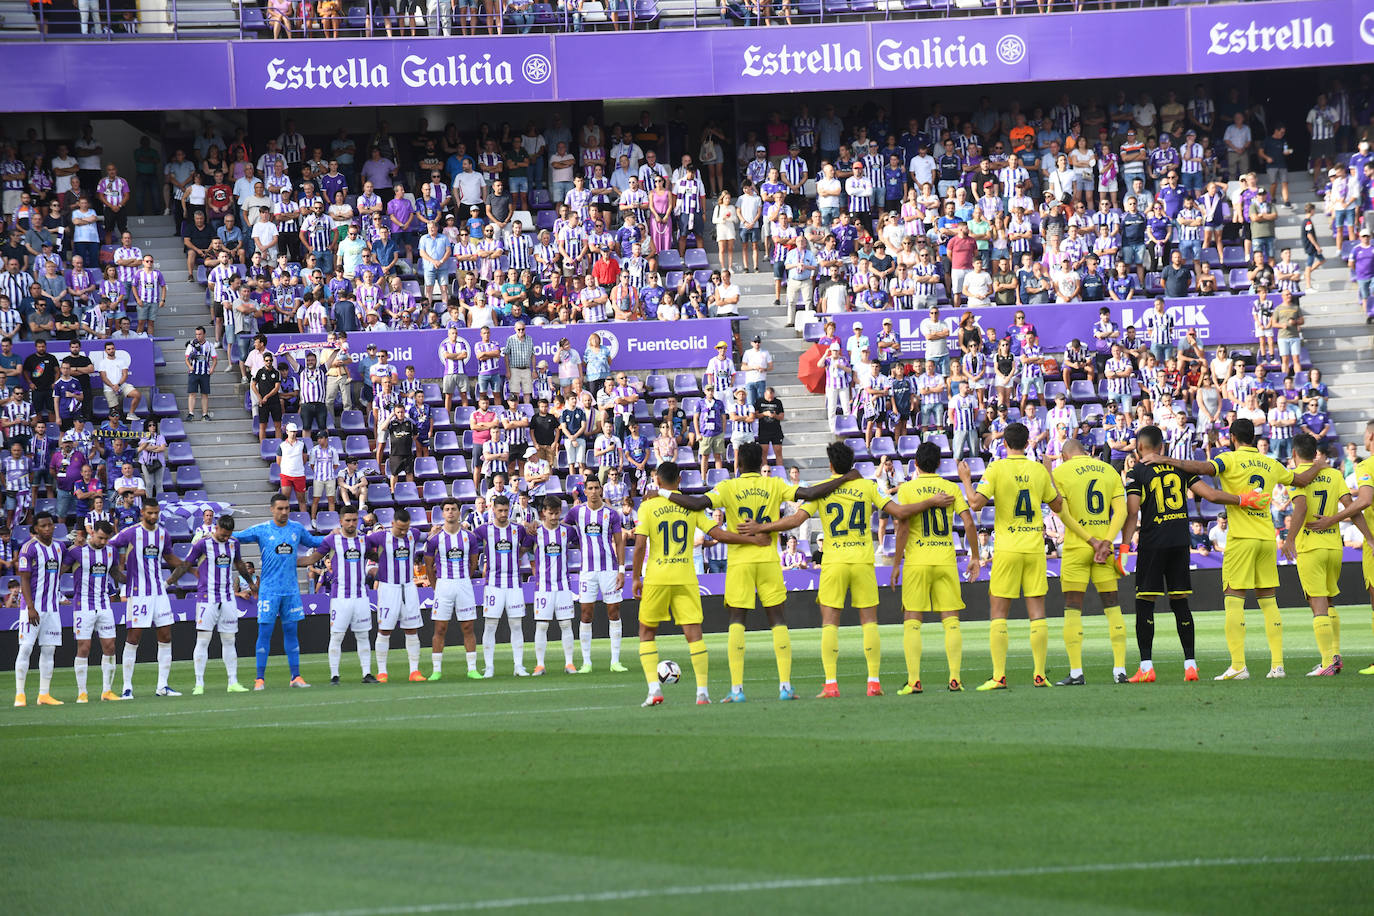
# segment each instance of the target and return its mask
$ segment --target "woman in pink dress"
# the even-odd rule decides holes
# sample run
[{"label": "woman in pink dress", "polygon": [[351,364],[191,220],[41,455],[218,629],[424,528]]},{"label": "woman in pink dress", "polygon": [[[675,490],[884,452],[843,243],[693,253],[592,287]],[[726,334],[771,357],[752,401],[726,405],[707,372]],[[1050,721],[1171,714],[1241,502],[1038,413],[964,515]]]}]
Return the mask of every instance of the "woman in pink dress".
[{"label": "woman in pink dress", "polygon": [[665,179],[656,176],[654,186],[649,195],[650,213],[650,235],[655,251],[665,250],[672,247],[673,195],[667,188]]}]

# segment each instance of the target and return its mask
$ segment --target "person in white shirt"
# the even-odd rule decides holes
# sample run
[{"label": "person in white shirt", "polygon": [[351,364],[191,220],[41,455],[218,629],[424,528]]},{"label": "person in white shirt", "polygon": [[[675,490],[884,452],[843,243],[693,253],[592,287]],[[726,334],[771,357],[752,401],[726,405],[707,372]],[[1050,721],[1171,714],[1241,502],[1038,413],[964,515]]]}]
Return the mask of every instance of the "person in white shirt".
[{"label": "person in white shirt", "polygon": [[454,176],[452,184],[454,195],[460,207],[459,218],[465,221],[471,214],[471,209],[482,204],[486,186],[486,180],[482,173],[474,170],[472,160],[465,157],[462,167],[462,171]]},{"label": "person in white shirt", "polygon": [[264,260],[270,261],[275,260],[277,253],[277,243],[279,234],[274,222],[274,217],[270,212],[261,211],[253,227],[251,235],[256,251],[262,253]]},{"label": "person in white shirt", "polygon": [[767,374],[773,367],[773,359],[769,351],[762,348],[762,338],[756,334],[752,339],[750,348],[744,352],[741,361],[741,367],[745,375],[745,388],[751,407],[756,405],[763,399],[767,386]]},{"label": "person in white shirt", "polygon": [[739,244],[742,264],[744,272],[759,271],[758,264],[762,215],[762,201],[752,183],[746,181],[740,196],[735,202],[739,223]]},{"label": "person in white shirt", "polygon": [[969,306],[980,307],[991,305],[992,285],[992,277],[983,267],[981,259],[975,258],[969,271],[965,275],[963,289],[963,293],[967,298]]},{"label": "person in white shirt", "polygon": [[99,375],[107,404],[112,411],[118,409],[126,397],[132,398],[132,406],[129,412],[135,413],[141,401],[141,392],[127,380],[130,374],[131,358],[129,352],[118,350],[114,342],[107,340],[104,345],[103,353],[96,355],[92,360],[93,367]]},{"label": "person in white shirt", "polygon": [[921,144],[918,148],[918,153],[910,161],[908,168],[913,181],[913,187],[919,188],[927,184],[933,184],[936,165],[935,159],[929,154],[929,150],[925,144]]}]

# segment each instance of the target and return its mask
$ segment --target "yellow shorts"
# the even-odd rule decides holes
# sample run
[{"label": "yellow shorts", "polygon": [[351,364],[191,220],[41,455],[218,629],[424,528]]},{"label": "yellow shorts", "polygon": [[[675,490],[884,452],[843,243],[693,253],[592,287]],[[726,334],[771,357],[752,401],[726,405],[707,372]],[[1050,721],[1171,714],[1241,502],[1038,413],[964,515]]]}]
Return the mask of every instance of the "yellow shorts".
[{"label": "yellow shorts", "polygon": [[1343,550],[1339,548],[1325,548],[1297,553],[1296,564],[1301,585],[1305,594],[1310,597],[1336,597],[1339,593],[1339,580],[1343,559]]},{"label": "yellow shorts", "polygon": [[703,614],[698,585],[649,585],[645,584],[643,588],[637,619],[642,623],[652,626],[671,620],[680,626],[690,624],[702,624]]},{"label": "yellow shorts", "polygon": [[1085,592],[1089,582],[1096,587],[1099,593],[1116,591],[1118,586],[1118,576],[1113,563],[1095,564],[1093,551],[1087,547],[1072,546],[1065,549],[1062,555],[1060,576],[1062,589],[1066,592]]},{"label": "yellow shorts", "polygon": [[765,607],[774,607],[785,603],[786,593],[781,566],[778,562],[761,562],[745,563],[729,562],[726,569],[724,604],[731,608],[752,610],[756,605],[756,600]]},{"label": "yellow shorts", "polygon": [[1046,557],[1041,553],[1025,553],[995,550],[990,574],[989,589],[991,595],[1000,598],[1037,597],[1044,596],[1048,590]]},{"label": "yellow shorts", "polygon": [[910,612],[950,612],[964,609],[957,566],[921,566],[905,565],[903,570],[902,593],[903,610]]},{"label": "yellow shorts", "polygon": [[820,605],[840,609],[844,608],[847,595],[853,608],[876,607],[879,602],[875,568],[872,563],[822,563],[817,600]]},{"label": "yellow shorts", "polygon": [[1224,588],[1236,590],[1277,588],[1279,582],[1277,559],[1277,546],[1275,540],[1268,540],[1230,537],[1227,541],[1223,557],[1222,580]]}]

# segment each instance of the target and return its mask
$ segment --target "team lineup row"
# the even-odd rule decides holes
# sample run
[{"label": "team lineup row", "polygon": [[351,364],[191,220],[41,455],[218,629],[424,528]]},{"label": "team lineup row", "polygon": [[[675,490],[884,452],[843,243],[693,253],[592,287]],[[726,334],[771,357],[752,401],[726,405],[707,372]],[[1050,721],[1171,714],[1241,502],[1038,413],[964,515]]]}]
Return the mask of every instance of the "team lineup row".
[{"label": "team lineup row", "polygon": [[[1239,447],[1203,463],[1164,458],[1158,429],[1140,430],[1141,459],[1124,484],[1115,470],[1070,444],[1054,472],[1025,457],[1026,428],[1014,423],[1006,430],[1009,458],[991,465],[977,488],[961,464],[962,487],[938,476],[939,447],[927,442],[917,453],[918,474],[891,499],[853,470],[853,451],[840,442],[827,449],[833,477],[809,488],[761,475],[762,449],[753,442],[740,447],[740,475],[697,497],[679,492],[677,464],[666,462],[657,469],[658,493],[646,500],[634,530],[632,591],[639,601],[640,656],[650,693],[645,705],[662,703],[655,638],[659,624],[672,619],[685,631],[702,704],[709,702],[701,604],[692,556],[693,528],[728,546],[725,602],[729,615],[730,702],[743,702],[744,614],[761,602],[772,629],[782,699],[794,698],[783,580],[773,535],[816,517],[827,531],[819,594],[826,697],[837,696],[838,623],[846,600],[859,611],[871,695],[881,695],[877,581],[870,539],[871,513],[886,512],[898,522],[894,583],[902,593],[907,680],[900,694],[920,693],[921,616],[941,614],[951,690],[961,690],[960,586],[952,533],[959,522],[971,531],[974,512],[992,503],[998,544],[990,574],[992,676],[979,690],[1006,689],[1007,615],[1013,598],[1027,601],[1036,686],[1048,686],[1042,504],[1060,516],[1068,533],[1061,575],[1065,596],[1064,640],[1071,666],[1060,686],[1083,685],[1081,608],[1088,585],[1096,587],[1108,617],[1116,682],[1152,682],[1153,608],[1167,594],[1185,653],[1185,680],[1198,680],[1192,637],[1186,495],[1226,505],[1232,532],[1223,567],[1230,666],[1216,680],[1245,679],[1244,600],[1252,590],[1265,617],[1273,677],[1284,677],[1282,635],[1274,593],[1278,580],[1276,548],[1266,502],[1274,486],[1289,483],[1299,492],[1284,549],[1297,563],[1322,659],[1311,675],[1339,673],[1338,619],[1330,613],[1342,557],[1337,522],[1350,517],[1366,536],[1374,493],[1374,458],[1361,463],[1354,498],[1308,436],[1295,439],[1296,473],[1254,449],[1254,427],[1240,419],[1231,430]],[[296,626],[303,616],[296,567],[324,561],[330,574],[330,680],[337,684],[344,635],[353,632],[365,683],[385,682],[392,631],[404,633],[411,680],[439,680],[449,621],[459,620],[470,678],[493,677],[497,622],[509,619],[514,674],[525,676],[521,556],[533,558],[536,675],[544,673],[549,624],[558,622],[567,673],[591,671],[591,625],[598,600],[608,607],[613,670],[623,671],[620,654],[625,532],[593,479],[586,503],[566,512],[557,496],[544,500],[539,523],[511,524],[507,500],[494,500],[492,521],[470,533],[461,527],[456,499],[442,504],[444,523],[425,539],[411,529],[408,513],[398,510],[389,530],[359,534],[356,513],[343,512],[339,529],[320,539],[289,519],[286,499],[273,498],[273,519],[234,536],[234,520],[226,515],[183,561],[171,555],[155,501],[147,501],[140,524],[119,533],[98,523],[86,544],[65,550],[52,540],[53,519],[41,513],[18,561],[24,606],[16,671],[16,705],[26,705],[25,681],[33,646],[41,648],[39,704],[61,705],[50,693],[53,649],[61,644],[58,575],[74,572],[78,702],[83,702],[92,634],[101,638],[104,699],[130,698],[140,632],[153,626],[158,636],[158,695],[179,695],[166,683],[171,659],[168,585],[193,566],[198,570],[196,689],[202,693],[210,639],[218,630],[231,692],[243,691],[236,677],[234,575],[244,571],[240,543],[260,545],[263,571],[258,604],[257,689],[263,689],[270,638],[280,615],[293,686],[302,687]],[[1122,559],[1138,530],[1136,629],[1141,661],[1135,676],[1125,674],[1126,633],[1117,595]],[[129,589],[123,694],[113,694],[115,620],[110,603],[111,579]],[[416,582],[434,584],[432,674],[419,672],[421,611]],[[477,672],[475,577],[483,581],[483,672]],[[377,563],[377,638],[364,582],[369,557]],[[574,667],[572,621],[579,603],[583,665]],[[576,595],[572,587],[570,552],[578,548],[584,557]],[[802,504],[791,516],[778,518],[784,501]],[[712,507],[724,511],[725,526],[705,514]],[[970,558],[969,579],[980,571],[977,555]],[[1216,477],[1220,490],[1198,478]]]}]

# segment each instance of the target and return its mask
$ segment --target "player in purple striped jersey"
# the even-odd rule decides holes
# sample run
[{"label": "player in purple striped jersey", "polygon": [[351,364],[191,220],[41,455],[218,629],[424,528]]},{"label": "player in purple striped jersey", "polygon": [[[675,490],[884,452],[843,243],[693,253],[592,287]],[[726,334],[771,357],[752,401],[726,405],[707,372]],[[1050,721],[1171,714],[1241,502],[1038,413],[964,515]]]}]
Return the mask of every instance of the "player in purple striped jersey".
[{"label": "player in purple striped jersey", "polygon": [[540,506],[540,523],[536,525],[532,519],[522,537],[522,544],[533,554],[534,614],[536,625],[535,645],[536,663],[533,676],[544,675],[549,623],[556,619],[559,623],[561,640],[565,658],[565,673],[576,674],[578,669],[573,665],[573,633],[574,599],[569,576],[569,552],[579,544],[577,531],[561,521],[562,499],[552,495],[544,498]]},{"label": "player in purple striped jersey", "polygon": [[358,533],[358,510],[349,504],[341,511],[339,530],[326,536],[315,549],[297,561],[300,566],[312,566],[323,559],[328,561],[332,575],[330,594],[330,640],[328,650],[331,685],[339,685],[339,672],[344,635],[352,629],[364,684],[379,683],[371,672],[372,650],[370,635],[372,620],[372,608],[366,592],[366,544],[363,536]]},{"label": "player in purple striped jersey", "polygon": [[388,680],[387,661],[392,632],[398,625],[403,631],[411,681],[421,681],[426,679],[419,671],[420,643],[418,632],[423,623],[415,580],[416,561],[423,559],[424,543],[420,536],[410,530],[410,515],[407,509],[399,508],[395,510],[390,530],[375,532],[366,536],[367,549],[375,556],[378,569],[378,634],[374,647],[378,671],[377,680],[385,684]]},{"label": "player in purple striped jersey", "polygon": [[428,680],[441,680],[443,652],[449,620],[457,617],[462,634],[467,662],[467,677],[474,679],[482,678],[476,667],[477,656],[474,623],[477,615],[472,580],[472,561],[475,555],[473,535],[463,528],[459,517],[460,503],[450,496],[441,503],[443,526],[432,533],[427,542],[425,552],[427,577],[434,587],[432,657],[433,671]]},{"label": "player in purple striped jersey", "polygon": [[110,601],[110,576],[122,581],[122,572],[115,560],[115,550],[107,544],[116,531],[109,522],[101,521],[91,527],[86,545],[69,548],[63,556],[62,570],[73,574],[75,588],[73,626],[77,647],[74,669],[78,692],[77,703],[88,703],[87,686],[88,661],[93,633],[99,636],[101,647],[102,691],[100,697],[101,701],[117,701],[122,698],[112,690],[115,671],[115,623]]},{"label": "player in purple striped jersey", "polygon": [[181,696],[167,684],[172,658],[171,625],[174,620],[160,567],[164,561],[171,567],[179,562],[172,552],[166,530],[159,524],[160,508],[157,500],[145,497],[142,503],[140,522],[121,531],[110,542],[117,552],[123,554],[128,592],[125,646],[123,652],[123,699],[133,699],[133,675],[142,631],[150,626],[156,628],[158,669],[157,696]]},{"label": "player in purple striped jersey", "polygon": [[209,536],[196,541],[183,561],[177,563],[167,577],[167,585],[170,589],[185,571],[193,567],[197,569],[198,585],[196,609],[197,640],[193,655],[195,679],[194,695],[203,695],[209,645],[214,632],[219,631],[222,658],[228,676],[227,693],[249,692],[238,680],[236,642],[239,615],[235,593],[236,575],[241,575],[250,582],[252,574],[242,558],[239,541],[232,536],[236,523],[231,515],[223,515],[217,521]]},{"label": "player in purple striped jersey", "polygon": [[62,642],[62,627],[59,613],[62,546],[53,540],[54,517],[46,512],[38,512],[31,530],[32,537],[20,550],[17,566],[23,606],[19,620],[19,644],[15,667],[16,692],[14,706],[26,706],[26,681],[33,648],[38,645],[40,652],[40,689],[37,705],[64,705],[49,694],[55,650]]},{"label": "player in purple striped jersey", "polygon": [[581,570],[579,576],[579,597],[581,616],[579,636],[583,664],[578,673],[592,673],[591,652],[595,605],[599,599],[606,605],[611,646],[611,671],[620,673],[628,670],[620,661],[622,634],[620,606],[624,588],[624,547],[625,537],[620,513],[603,501],[603,484],[595,477],[589,477],[585,483],[586,504],[573,507],[564,518],[564,523],[576,530],[582,547]]},{"label": "player in purple striped jersey", "polygon": [[479,527],[474,533],[475,549],[482,553],[485,573],[483,601],[484,630],[482,639],[484,659],[484,678],[493,678],[497,627],[503,613],[508,619],[515,677],[529,676],[523,664],[523,620],[526,610],[524,595],[520,582],[521,529],[510,521],[510,499],[502,494],[491,500],[492,521]]}]

